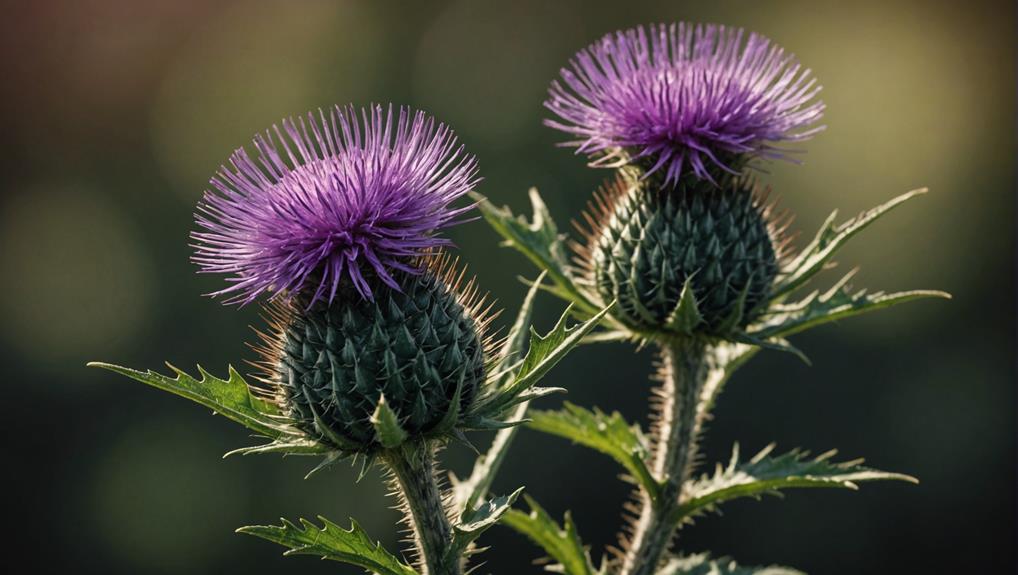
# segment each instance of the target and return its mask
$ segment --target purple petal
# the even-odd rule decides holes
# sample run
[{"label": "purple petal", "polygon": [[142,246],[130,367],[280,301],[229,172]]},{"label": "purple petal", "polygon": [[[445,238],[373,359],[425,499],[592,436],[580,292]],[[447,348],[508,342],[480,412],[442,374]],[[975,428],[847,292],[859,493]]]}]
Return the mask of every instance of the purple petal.
[{"label": "purple petal", "polygon": [[558,118],[546,120],[544,124],[577,137],[566,144],[594,157],[626,149],[630,158],[648,158],[653,171],[664,170],[667,182],[677,181],[686,169],[702,179],[712,179],[711,172],[732,170],[719,159],[718,152],[787,159],[787,151],[773,145],[777,143],[803,141],[823,128],[813,125],[821,119],[825,105],[815,98],[820,89],[809,70],[763,36],[723,26],[679,23],[652,25],[609,34],[578,53],[567,68],[561,69],[561,79],[552,83],[545,106]]},{"label": "purple petal", "polygon": [[274,291],[273,296],[290,297],[299,292],[332,301],[341,282],[349,282],[364,298],[372,298],[370,276],[392,286],[392,272],[413,270],[405,262],[449,241],[436,235],[440,230],[460,222],[468,208],[452,208],[450,204],[478,184],[476,158],[464,152],[450,129],[424,113],[376,105],[360,111],[351,106],[289,119],[254,138],[255,158],[243,149],[237,150],[213,178],[194,216],[199,230],[192,233],[195,250],[192,260],[203,272],[227,274],[228,286],[212,295],[226,296],[225,303],[248,304],[264,292]]}]

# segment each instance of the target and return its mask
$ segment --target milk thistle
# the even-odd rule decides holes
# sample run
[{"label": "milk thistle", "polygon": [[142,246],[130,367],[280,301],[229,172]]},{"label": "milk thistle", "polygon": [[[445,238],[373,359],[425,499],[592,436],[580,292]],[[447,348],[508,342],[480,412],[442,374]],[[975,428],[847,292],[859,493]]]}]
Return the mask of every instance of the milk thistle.
[{"label": "milk thistle", "polygon": [[696,475],[698,438],[720,391],[736,369],[764,347],[806,356],[787,341],[787,336],[828,322],[920,298],[949,296],[941,291],[912,291],[889,294],[850,290],[851,271],[829,289],[790,299],[819,272],[831,266],[831,257],[848,239],[889,210],[926,190],[915,190],[837,226],[832,215],[809,244],[794,252],[785,233],[791,215],[777,210],[757,177],[763,161],[794,158],[792,146],[817,134],[824,107],[816,79],[789,54],[760,35],[722,26],[679,23],[636,28],[607,35],[579,52],[551,86],[545,106],[553,115],[544,123],[571,136],[564,144],[590,157],[589,166],[613,170],[582,218],[579,241],[561,235],[535,189],[530,192],[535,214],[531,222],[481,199],[480,209],[497,232],[544,271],[553,283],[544,289],[570,302],[579,318],[590,318],[611,301],[615,304],[586,342],[629,341],[656,347],[660,355],[657,392],[650,403],[653,425],[648,436],[619,415],[567,404],[562,411],[531,412],[531,427],[598,450],[620,462],[637,489],[635,505],[620,536],[620,551],[596,567],[568,515],[563,529],[531,498],[531,512],[511,511],[504,521],[542,546],[566,574],[671,575],[701,573],[789,573],[788,568],[740,568],[732,559],[672,552],[676,531],[727,500],[797,487],[854,487],[857,482],[882,479],[916,481],[908,475],[871,470],[858,461],[831,463],[832,451],[812,459],[799,449],[773,457],[771,445],[747,461],[734,449],[731,461],[710,474]]},{"label": "milk thistle", "polygon": [[438,476],[434,455],[449,439],[466,441],[464,430],[512,430],[529,401],[556,389],[535,387],[536,382],[596,325],[597,318],[567,329],[565,315],[548,335],[540,336],[528,330],[533,289],[507,336],[499,343],[494,340],[492,306],[445,250],[451,243],[439,231],[464,220],[475,206],[450,207],[478,183],[476,160],[459,146],[452,130],[423,113],[377,106],[359,110],[351,106],[289,119],[254,139],[255,158],[240,148],[219,171],[197,209],[193,260],[202,271],[227,275],[227,287],[211,294],[230,304],[248,304],[263,298],[268,327],[259,331],[255,381],[249,382],[231,367],[225,380],[200,369],[201,380],[171,366],[176,378],[105,364],[94,364],[198,402],[268,438],[268,443],[232,452],[318,455],[323,458],[313,473],[345,458],[380,464],[390,478],[413,535],[414,566],[373,542],[355,521],[347,530],[327,520],[243,527],[239,531],[281,543],[293,553],[318,555],[384,574],[458,575],[464,572],[478,536],[507,512],[520,492],[488,499],[487,491],[507,444],[506,437],[478,462],[474,475],[448,490]]}]

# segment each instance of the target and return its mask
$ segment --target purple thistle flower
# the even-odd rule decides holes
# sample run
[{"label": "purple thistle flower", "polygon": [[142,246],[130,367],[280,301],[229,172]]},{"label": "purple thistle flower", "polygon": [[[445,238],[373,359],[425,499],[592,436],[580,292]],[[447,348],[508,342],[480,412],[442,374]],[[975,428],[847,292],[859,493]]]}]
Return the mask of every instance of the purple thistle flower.
[{"label": "purple thistle flower", "polygon": [[257,157],[252,159],[244,148],[238,149],[210,182],[215,191],[207,190],[195,216],[200,231],[192,233],[196,251],[192,259],[204,272],[229,274],[230,286],[211,295],[228,295],[227,303],[247,304],[263,292],[274,291],[272,298],[312,292],[311,303],[325,296],[331,302],[346,277],[364,298],[373,298],[368,279],[373,275],[396,290],[400,289],[391,272],[417,273],[410,258],[451,242],[436,236],[436,231],[459,222],[457,218],[473,207],[450,208],[450,203],[468,192],[478,181],[475,157],[464,152],[451,129],[422,112],[401,108],[395,121],[391,104],[387,112],[377,105],[359,113],[353,106],[287,120],[253,139]]},{"label": "purple thistle flower", "polygon": [[700,178],[713,181],[710,165],[736,174],[738,166],[733,156],[787,158],[786,151],[771,144],[806,140],[824,127],[807,128],[821,118],[824,108],[822,101],[812,101],[820,89],[808,70],[766,38],[752,32],[744,43],[745,30],[713,25],[653,25],[610,34],[580,52],[561,73],[562,82],[553,82],[545,106],[560,118],[546,120],[544,124],[579,137],[563,145],[578,146],[578,151],[599,157],[591,165],[616,167],[630,161],[646,159],[651,166],[648,174],[663,168],[667,182],[676,182],[687,168]]}]

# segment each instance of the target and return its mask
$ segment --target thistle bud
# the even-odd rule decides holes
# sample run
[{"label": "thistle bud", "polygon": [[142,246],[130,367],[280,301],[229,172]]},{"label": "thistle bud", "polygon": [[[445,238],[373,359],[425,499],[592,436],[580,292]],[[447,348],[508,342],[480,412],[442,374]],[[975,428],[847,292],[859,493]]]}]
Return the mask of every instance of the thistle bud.
[{"label": "thistle bud", "polygon": [[485,319],[471,281],[460,289],[462,276],[439,250],[450,242],[437,235],[473,206],[451,208],[450,203],[466,194],[477,182],[475,157],[464,153],[450,129],[422,113],[375,106],[359,112],[350,106],[290,120],[254,140],[259,157],[254,160],[241,148],[218,173],[198,210],[195,261],[203,271],[228,274],[230,286],[212,295],[227,295],[227,302],[244,304],[268,293],[273,328],[261,344],[263,377],[294,426],[315,440],[349,453],[395,447],[408,438],[449,433],[476,395],[485,375]]},{"label": "thistle bud", "polygon": [[351,284],[342,285],[332,303],[320,300],[305,308],[299,299],[284,307],[276,306],[274,339],[264,360],[273,367],[272,379],[277,384],[292,422],[306,433],[350,450],[367,451],[386,446],[378,428],[379,408],[392,413],[399,430],[408,437],[448,432],[472,402],[485,378],[485,324],[472,282],[461,291],[455,270],[446,257],[430,258],[422,273],[400,272],[394,275],[400,289],[372,280],[373,299],[361,298]]},{"label": "thistle bud", "polygon": [[[759,304],[765,302],[778,269],[778,257],[766,211],[749,181],[741,178],[726,178],[724,187],[687,177],[679,187],[663,186],[658,178],[620,177],[602,193],[594,208],[594,226],[585,255],[594,286],[604,301],[616,301],[615,317],[635,332],[687,331],[722,336],[751,322],[758,314]],[[695,302],[699,320],[694,326],[678,326],[681,300],[687,289]]]}]

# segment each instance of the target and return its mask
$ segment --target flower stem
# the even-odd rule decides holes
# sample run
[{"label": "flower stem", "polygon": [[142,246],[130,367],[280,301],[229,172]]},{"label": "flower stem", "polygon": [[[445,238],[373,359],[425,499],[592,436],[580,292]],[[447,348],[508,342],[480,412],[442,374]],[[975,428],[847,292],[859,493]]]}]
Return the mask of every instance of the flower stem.
[{"label": "flower stem", "polygon": [[383,457],[393,473],[398,492],[404,502],[408,522],[412,527],[422,575],[462,575],[461,559],[446,553],[451,547],[453,530],[436,479],[432,446],[421,439],[386,452]]},{"label": "flower stem", "polygon": [[683,485],[690,474],[697,451],[697,438],[701,429],[704,415],[699,405],[704,386],[710,373],[707,356],[708,348],[706,342],[692,337],[662,344],[661,386],[659,390],[658,418],[654,430],[654,447],[652,471],[663,484],[658,496],[653,500],[645,493],[641,493],[642,505],[625,558],[622,571],[622,575],[652,575],[670,546],[677,525],[672,518],[680,505]]}]

